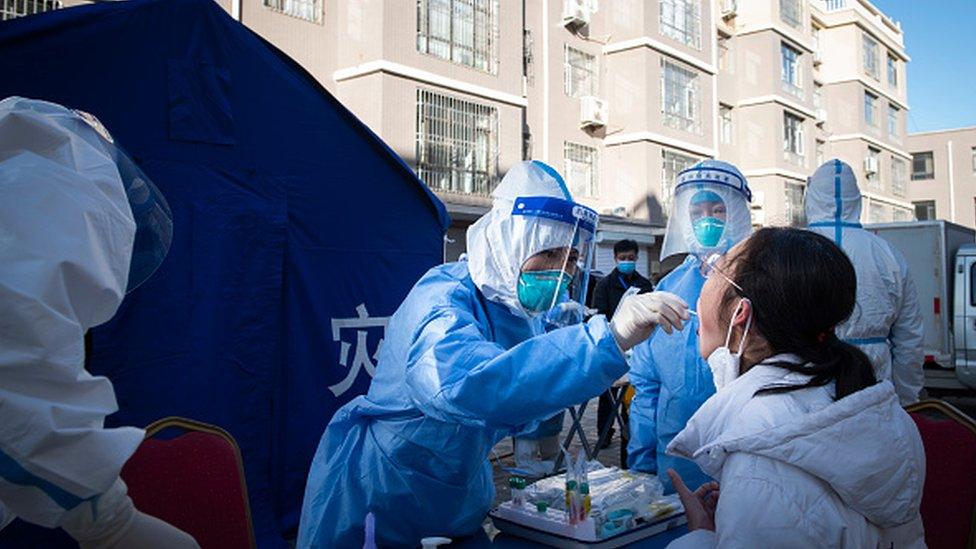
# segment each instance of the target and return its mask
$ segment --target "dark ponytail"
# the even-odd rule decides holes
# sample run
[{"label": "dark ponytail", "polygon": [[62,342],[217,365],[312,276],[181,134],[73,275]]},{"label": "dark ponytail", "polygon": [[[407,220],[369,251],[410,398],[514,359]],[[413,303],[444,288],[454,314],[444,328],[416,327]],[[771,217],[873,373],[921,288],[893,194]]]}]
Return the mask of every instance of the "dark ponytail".
[{"label": "dark ponytail", "polygon": [[[747,297],[753,305],[754,329],[766,340],[774,354],[791,353],[803,358],[804,364],[783,362],[767,363],[778,367],[812,376],[805,385],[763,387],[757,394],[785,392],[835,383],[837,400],[876,383],[872,365],[866,355],[855,347],[838,339],[833,329],[851,315],[856,302],[856,273],[846,254],[830,240],[813,232],[787,228],[765,228],[758,231],[744,243],[742,249],[731,261],[735,279],[742,288],[741,296]],[[729,304],[739,297],[738,291],[730,286],[723,300]]]}]

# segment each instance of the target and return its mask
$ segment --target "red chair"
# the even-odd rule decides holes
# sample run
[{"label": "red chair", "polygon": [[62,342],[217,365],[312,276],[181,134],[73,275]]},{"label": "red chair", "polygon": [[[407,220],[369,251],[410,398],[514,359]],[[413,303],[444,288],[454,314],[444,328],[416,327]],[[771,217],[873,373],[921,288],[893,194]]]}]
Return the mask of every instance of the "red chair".
[{"label": "red chair", "polygon": [[954,407],[944,402],[936,400],[927,400],[905,407],[917,425],[922,438],[926,456],[926,477],[921,507],[921,513],[925,531],[926,543],[930,549],[976,547],[976,422]]},{"label": "red chair", "polygon": [[[146,428],[146,438],[123,468],[122,477],[128,486],[129,493],[138,509],[168,522],[192,535],[203,549],[256,547],[240,450],[232,436],[218,427],[181,418],[172,417],[159,420]],[[164,438],[158,436],[163,430],[182,430],[176,437]]]}]

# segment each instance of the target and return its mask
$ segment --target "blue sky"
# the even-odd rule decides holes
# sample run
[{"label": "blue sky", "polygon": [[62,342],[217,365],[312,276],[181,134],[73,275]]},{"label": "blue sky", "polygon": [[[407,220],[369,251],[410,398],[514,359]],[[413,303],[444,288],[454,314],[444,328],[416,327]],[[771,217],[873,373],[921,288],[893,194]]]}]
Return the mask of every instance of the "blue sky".
[{"label": "blue sky", "polygon": [[976,0],[871,0],[879,9],[901,23],[904,32],[907,51],[911,59],[908,68],[909,132],[924,131],[944,128],[976,125],[976,11]]}]

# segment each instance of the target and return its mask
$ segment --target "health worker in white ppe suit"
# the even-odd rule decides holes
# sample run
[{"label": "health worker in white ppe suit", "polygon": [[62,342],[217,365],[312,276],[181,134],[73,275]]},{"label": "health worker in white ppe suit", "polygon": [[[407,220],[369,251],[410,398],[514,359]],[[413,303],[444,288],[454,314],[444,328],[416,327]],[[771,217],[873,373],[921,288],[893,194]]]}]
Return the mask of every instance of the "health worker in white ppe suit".
[{"label": "health worker in white ppe suit", "polygon": [[847,254],[854,266],[857,277],[857,305],[849,319],[837,327],[837,337],[861,349],[871,359],[878,380],[892,380],[902,406],[918,401],[924,382],[922,345],[924,330],[917,291],[903,256],[883,239],[863,229],[859,222],[861,211],[861,196],[855,176],[850,166],[835,158],[820,166],[809,180],[805,198],[805,208],[810,230],[830,238]]},{"label": "health worker in white ppe suit", "polygon": [[84,547],[103,548],[198,547],[189,534],[136,510],[118,473],[142,441],[144,432],[135,428],[103,428],[104,418],[118,409],[112,385],[105,377],[93,377],[84,368],[84,337],[87,330],[111,319],[129,290],[153,273],[167,252],[172,233],[171,215],[160,193],[116,145],[94,117],[46,102],[13,97],[0,101],[0,365],[0,522],[4,526],[16,517],[48,528],[61,527]]},{"label": "health worker in white ppe suit", "polygon": [[671,294],[649,293],[625,299],[610,324],[602,314],[582,323],[588,270],[593,258],[593,238],[598,217],[595,211],[574,202],[560,175],[544,163],[532,161],[515,165],[493,191],[493,208],[467,230],[467,260],[434,267],[419,280],[390,320],[369,393],[353,400],[335,414],[323,435],[308,476],[297,547],[357,547],[363,545],[365,516],[374,515],[376,541],[379,546],[418,546],[422,537],[439,535],[458,537],[477,533],[494,499],[492,467],[487,458],[494,445],[503,438],[526,431],[569,406],[597,396],[628,370],[623,353],[645,338],[659,325],[668,332],[681,327],[687,318],[687,304]]}]

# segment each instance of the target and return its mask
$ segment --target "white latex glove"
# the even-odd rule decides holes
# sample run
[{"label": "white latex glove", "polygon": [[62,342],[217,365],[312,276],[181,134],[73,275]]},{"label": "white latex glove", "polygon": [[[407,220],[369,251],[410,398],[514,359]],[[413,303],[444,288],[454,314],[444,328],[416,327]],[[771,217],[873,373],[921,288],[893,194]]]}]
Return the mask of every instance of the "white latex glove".
[{"label": "white latex glove", "polygon": [[70,535],[78,541],[81,549],[199,549],[199,545],[190,535],[167,523],[137,510],[128,496],[124,482],[120,478],[110,489],[95,500],[84,502],[68,512],[63,519],[61,526]]},{"label": "white latex glove", "polygon": [[610,323],[610,328],[620,349],[625,352],[649,337],[656,326],[660,326],[669,335],[675,330],[682,330],[683,321],[689,319],[688,304],[679,297],[669,292],[657,291],[650,293],[625,295],[618,306]]}]

